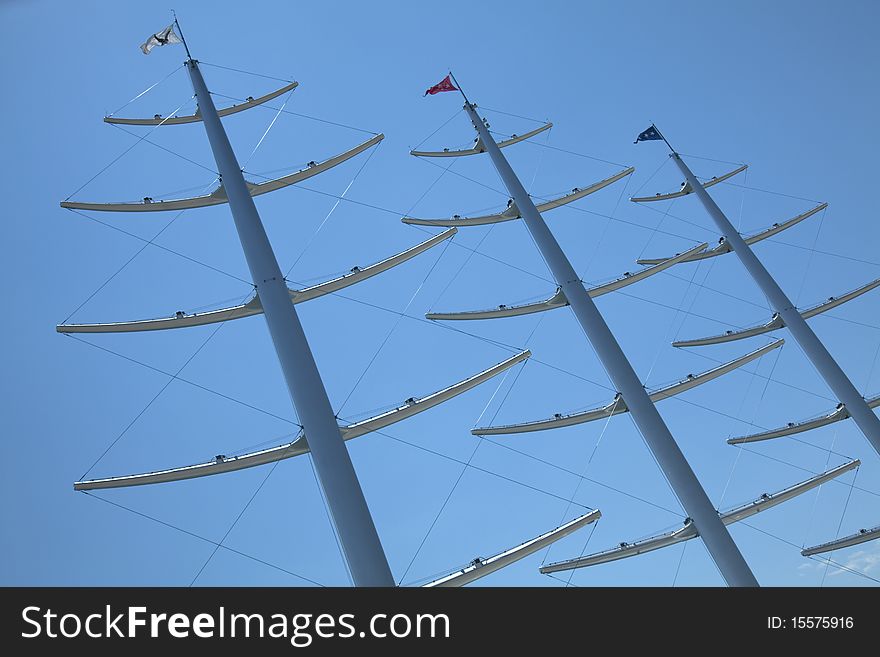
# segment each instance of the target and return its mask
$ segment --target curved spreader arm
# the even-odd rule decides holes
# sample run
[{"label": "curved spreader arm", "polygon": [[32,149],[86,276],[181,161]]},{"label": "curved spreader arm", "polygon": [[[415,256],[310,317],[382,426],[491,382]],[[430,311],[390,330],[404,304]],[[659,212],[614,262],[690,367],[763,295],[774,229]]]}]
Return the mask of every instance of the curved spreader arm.
[{"label": "curved spreader arm", "polygon": [[[443,313],[427,313],[425,318],[433,320],[470,320],[491,319],[518,316],[541,312],[569,305],[562,290],[558,288],[554,295],[543,301],[519,305],[500,305],[492,309],[472,311],[447,312]],[[705,249],[707,245],[703,243],[685,252],[651,267],[644,268],[634,273],[627,272],[615,280],[587,289],[588,294],[594,298],[615,291],[659,273],[683,260],[693,254]]]},{"label": "curved spreader arm", "polygon": [[[443,151],[418,151],[414,150],[410,152],[411,155],[421,157],[455,157],[473,155],[485,152],[485,148],[481,142],[477,140],[474,147],[469,149],[457,150],[444,149]],[[553,126],[552,121],[536,129],[519,136],[514,135],[507,139],[496,143],[498,147],[503,148],[521,142],[549,129]]]},{"label": "curved spreader arm", "polygon": [[[531,432],[581,424],[629,411],[622,397],[618,394],[612,401],[601,407],[566,415],[559,413],[548,419],[514,424],[471,429],[473,435],[499,435]],[[689,375],[684,379],[674,384],[657,389],[648,395],[653,403],[676,395],[708,382],[734,370],[781,346],[785,341],[781,339],[734,360],[696,375]]]},{"label": "curved spreader arm", "polygon": [[[785,323],[779,315],[774,314],[770,320],[758,326],[734,331],[727,331],[723,334],[701,338],[672,342],[673,347],[689,347],[711,345],[738,340],[766,333],[784,327]],[[839,297],[831,297],[825,301],[802,311],[801,315],[805,320],[832,309],[860,296],[875,288],[880,286],[880,279],[876,279]]]},{"label": "curved spreader arm", "polygon": [[[642,554],[695,538],[698,532],[688,518],[683,527],[676,530],[631,543],[622,542],[617,547],[597,553],[569,560],[548,564],[540,568],[540,573],[545,574],[592,566]],[[780,504],[819,486],[859,466],[860,460],[854,460],[773,494],[764,494],[753,501],[720,514],[721,519],[726,526],[740,521]]]},{"label": "curved spreader arm", "polygon": [[880,526],[869,529],[862,529],[851,535],[805,549],[801,551],[802,556],[807,557],[861,544],[873,540],[880,538]]},{"label": "curved spreader arm", "polygon": [[[783,222],[774,224],[770,227],[743,239],[747,244],[751,245],[774,236],[827,208],[828,203],[822,203],[809,210]],[[717,246],[703,253],[689,257],[683,262],[693,262],[725,254],[731,252],[732,248],[726,240],[721,239]],[[651,265],[664,261],[664,258],[640,258],[635,262],[642,265]]]},{"label": "curved spreader arm", "polygon": [[[65,201],[60,204],[62,208],[92,211],[133,212],[154,212],[184,210],[223,204],[229,202],[222,185],[208,195],[181,199],[165,200],[154,200],[150,197],[145,197],[141,202],[99,203]],[[247,183],[252,196],[257,196],[295,184],[319,174],[340,164],[382,141],[385,135],[380,134],[343,153],[318,163],[312,162],[305,168],[286,176],[260,183]]]},{"label": "curved spreader arm", "polygon": [[[240,470],[283,460],[304,454],[310,451],[305,435],[301,431],[294,440],[279,446],[231,457],[219,455],[210,461],[193,465],[151,472],[74,482],[74,490],[89,490],[126,487],[183,480]],[[467,391],[528,358],[532,353],[527,350],[467,379],[420,399],[410,398],[401,406],[391,411],[340,428],[343,439],[349,440],[401,421],[437,405]]]},{"label": "curved spreader arm", "polygon": [[[413,225],[438,226],[474,226],[491,224],[509,221],[520,218],[520,212],[515,203],[510,201],[508,206],[504,211],[495,214],[472,217],[463,217],[456,215],[451,218],[435,219],[422,219],[411,217],[402,217],[401,222]],[[575,188],[570,192],[561,196],[548,200],[536,206],[539,212],[545,212],[565,205],[585,197],[610,185],[634,172],[634,167],[630,167],[614,175],[584,188]]]},{"label": "curved spreader arm", "polygon": [[[104,117],[104,122],[112,124],[129,125],[157,126],[178,125],[198,122],[202,120],[200,113],[196,112],[195,114],[186,116],[164,118],[157,114],[152,118],[124,118],[112,116]],[[217,114],[222,117],[238,113],[262,104],[298,87],[298,82],[292,82],[284,87],[257,98],[250,97],[245,102],[217,110]]]},{"label": "curved spreader arm", "polygon": [[[728,439],[727,444],[741,444],[762,441],[797,434],[850,418],[850,414],[843,404],[839,404],[835,409],[822,416],[797,422],[790,422],[784,426],[750,435]],[[880,407],[880,395],[865,399],[870,409]]]},{"label": "curved spreader arm", "polygon": [[552,544],[579,529],[598,520],[601,516],[600,510],[594,510],[539,536],[510,549],[487,558],[476,558],[465,567],[451,574],[427,583],[423,587],[460,587],[495,572],[540,550]]},{"label": "curved spreader arm", "polygon": [[[694,193],[689,183],[683,182],[680,190],[676,192],[663,194],[659,193],[654,196],[648,197],[632,197],[630,200],[637,203],[646,202],[668,200],[682,197]],[[746,170],[749,165],[743,165],[721,176],[714,177],[703,183],[703,188],[708,188],[726,180]]]},{"label": "curved spreader arm", "polygon": [[[132,332],[171,329],[199,326],[261,314],[263,310],[258,297],[255,297],[245,304],[207,312],[189,314],[179,310],[175,316],[165,318],[94,324],[66,324],[57,326],[56,330],[61,333],[103,333]],[[331,280],[299,290],[290,290],[291,301],[295,304],[305,302],[346,288],[392,268],[451,238],[458,231],[454,227],[409,249],[377,263],[363,268],[355,267],[349,273]]]}]

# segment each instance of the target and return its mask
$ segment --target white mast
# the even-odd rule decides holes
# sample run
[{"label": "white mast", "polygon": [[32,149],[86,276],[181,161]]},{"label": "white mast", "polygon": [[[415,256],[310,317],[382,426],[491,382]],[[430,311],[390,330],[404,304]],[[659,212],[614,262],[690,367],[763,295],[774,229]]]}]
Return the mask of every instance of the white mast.
[{"label": "white mast", "polygon": [[774,311],[780,318],[829,387],[843,404],[873,448],[880,456],[880,419],[875,414],[795,306],[734,227],[726,216],[674,149],[666,142],[672,152],[671,157],[718,228],[752,278],[764,294]]},{"label": "white mast", "polygon": [[615,338],[568,259],[544,221],[536,207],[475,109],[462,91],[465,101],[464,106],[479,136],[478,144],[490,157],[566,299],[617,389],[630,410],[639,429],[678,498],[700,534],[727,584],[731,586],[757,586],[758,583],[694,473]]},{"label": "white mast", "polygon": [[355,586],[394,586],[394,581],[377,532],[306,337],[274,253],[234,153],[196,61],[189,58],[186,63],[198,103],[199,110],[221,178],[235,224],[291,398],[307,435],[316,471]]}]

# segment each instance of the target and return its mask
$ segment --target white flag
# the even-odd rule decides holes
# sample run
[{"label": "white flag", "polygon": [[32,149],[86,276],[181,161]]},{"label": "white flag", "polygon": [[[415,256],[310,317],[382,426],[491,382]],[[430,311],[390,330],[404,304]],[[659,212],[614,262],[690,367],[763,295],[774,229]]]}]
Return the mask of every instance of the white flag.
[{"label": "white flag", "polygon": [[173,23],[158,33],[151,35],[140,47],[144,54],[149,54],[154,47],[159,46],[182,43],[180,37],[173,31]]}]

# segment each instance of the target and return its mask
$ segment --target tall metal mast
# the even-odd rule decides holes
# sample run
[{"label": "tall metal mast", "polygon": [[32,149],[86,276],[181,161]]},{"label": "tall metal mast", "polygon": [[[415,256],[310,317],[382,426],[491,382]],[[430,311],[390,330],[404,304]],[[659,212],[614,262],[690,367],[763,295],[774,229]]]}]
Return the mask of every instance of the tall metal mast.
[{"label": "tall metal mast", "polygon": [[568,259],[472,104],[465,98],[465,108],[482,142],[559,286],[565,295],[577,319],[631,413],[636,424],[679,500],[692,521],[728,586],[759,586],[757,581],[726,528],[628,360]]},{"label": "tall metal mast", "polygon": [[196,61],[189,57],[186,64],[198,102],[198,106],[239,236],[289,392],[307,437],[316,471],[351,574],[356,586],[394,586],[394,581],[376,529],[307,340],[276,258],[236,158]]},{"label": "tall metal mast", "polygon": [[865,400],[804,319],[798,310],[733,226],[729,220],[678,154],[664,138],[672,153],[672,158],[705,208],[752,278],[760,288],[773,309],[782,319],[785,325],[829,387],[842,403],[877,453],[880,454],[880,420],[870,408]]}]

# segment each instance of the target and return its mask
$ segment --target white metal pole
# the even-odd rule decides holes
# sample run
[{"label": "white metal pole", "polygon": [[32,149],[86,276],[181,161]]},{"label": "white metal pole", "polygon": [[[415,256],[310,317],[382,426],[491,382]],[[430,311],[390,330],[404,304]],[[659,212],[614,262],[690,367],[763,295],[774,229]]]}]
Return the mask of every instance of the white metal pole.
[{"label": "white metal pole", "polygon": [[464,106],[482,142],[536,243],[581,326],[631,413],[636,424],[683,507],[692,520],[726,583],[730,586],[759,586],[757,581],[710,500],[607,324],[587,292],[582,282],[519,180],[471,103],[466,102]]},{"label": "white metal pole", "polygon": [[304,428],[317,474],[341,543],[342,550],[356,586],[394,586],[394,581],[376,529],[317,367],[276,258],[232,148],[196,61],[189,58],[187,66],[197,99],[199,109],[238,233],[291,398]]},{"label": "white metal pole", "polygon": [[880,455],[880,420],[870,408],[865,400],[804,319],[798,310],[733,226],[724,213],[687,166],[677,152],[670,147],[673,160],[686,178],[694,192],[748,272],[765,296],[773,309],[782,319],[785,325],[829,387],[842,403],[876,452]]}]

